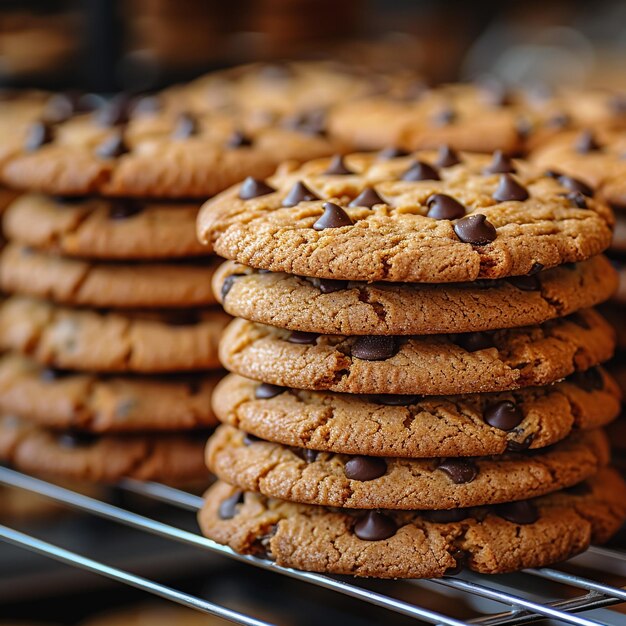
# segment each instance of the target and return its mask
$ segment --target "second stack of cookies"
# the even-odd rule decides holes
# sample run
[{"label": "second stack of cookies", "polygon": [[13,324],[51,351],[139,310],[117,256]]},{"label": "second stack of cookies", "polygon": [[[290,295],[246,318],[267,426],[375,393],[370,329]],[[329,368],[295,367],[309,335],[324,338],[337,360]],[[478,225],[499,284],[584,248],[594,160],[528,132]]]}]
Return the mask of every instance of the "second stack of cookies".
[{"label": "second stack of cookies", "polygon": [[499,153],[490,156],[459,154],[444,145],[439,151],[408,154],[396,151],[312,161],[298,169],[286,167],[268,180],[245,181],[206,203],[199,217],[199,236],[230,261],[217,271],[213,286],[227,312],[237,317],[225,331],[220,348],[221,361],[232,373],[215,389],[214,408],[222,424],[208,443],[207,463],[221,481],[209,490],[199,522],[206,535],[241,552],[269,556],[282,565],[323,572],[382,577],[436,577],[462,567],[489,574],[557,562],[585,549],[590,541],[605,541],[625,519],[624,485],[609,465],[608,440],[601,429],[619,413],[620,393],[614,380],[599,366],[612,356],[616,341],[611,327],[592,307],[610,297],[616,286],[616,273],[601,254],[611,242],[612,212],[574,177],[544,175]]}]

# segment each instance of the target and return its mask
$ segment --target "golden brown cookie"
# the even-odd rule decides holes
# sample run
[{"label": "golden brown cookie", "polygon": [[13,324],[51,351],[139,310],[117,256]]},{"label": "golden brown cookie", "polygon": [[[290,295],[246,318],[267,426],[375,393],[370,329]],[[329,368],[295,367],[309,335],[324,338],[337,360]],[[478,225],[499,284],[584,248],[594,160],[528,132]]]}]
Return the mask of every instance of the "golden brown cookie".
[{"label": "golden brown cookie", "polygon": [[59,303],[104,308],[177,308],[200,307],[215,304],[216,300],[211,290],[211,278],[219,263],[214,257],[203,260],[146,263],[93,261],[59,256],[11,243],[0,254],[0,285],[4,291],[46,298]]},{"label": "golden brown cookie", "polygon": [[568,317],[549,321],[540,326],[480,333],[402,337],[398,336],[352,336],[303,334],[236,319],[225,329],[220,346],[220,359],[226,368],[237,374],[272,384],[305,389],[360,393],[415,394],[433,395],[490,392],[552,383],[577,371],[583,371],[612,357],[615,344],[614,330],[594,309],[586,309]]},{"label": "golden brown cookie", "polygon": [[0,307],[0,347],[33,357],[40,364],[57,368],[111,372],[158,373],[207,369],[219,369],[218,342],[229,317],[218,309],[176,313],[143,312],[111,313],[58,307],[45,301],[16,296],[5,301]]},{"label": "golden brown cookie", "polygon": [[531,500],[474,509],[455,509],[439,512],[355,511],[292,503],[273,499],[251,492],[245,492],[220,481],[207,491],[205,504],[199,515],[200,528],[206,536],[241,553],[267,557],[279,565],[318,572],[387,578],[412,578],[439,577],[461,568],[492,574],[543,566],[564,560],[586,549],[590,542],[599,543],[606,541],[618,530],[626,516],[626,485],[613,469],[604,469],[595,477],[577,487]]},{"label": "golden brown cookie", "polygon": [[332,334],[377,335],[394,334],[399,335],[481,331],[537,324],[598,304],[608,299],[617,288],[617,275],[608,259],[598,256],[575,265],[566,265],[525,277],[444,285],[365,283],[304,278],[283,273],[260,272],[233,262],[225,262],[213,276],[214,294],[229,314],[252,321],[297,331]]},{"label": "golden brown cookie", "polygon": [[213,398],[214,411],[221,421],[262,439],[300,448],[356,455],[408,457],[467,456],[484,456],[549,446],[563,439],[572,431],[599,428],[614,420],[621,411],[621,394],[616,382],[601,368],[593,368],[553,385],[500,393],[437,397],[379,395],[367,396],[287,389],[259,383],[230,374],[217,385]]},{"label": "golden brown cookie", "polygon": [[269,497],[308,504],[359,509],[445,509],[477,506],[528,499],[574,485],[594,475],[610,461],[610,449],[608,440],[602,429],[576,433],[556,445],[540,450],[477,458],[440,457],[433,459],[420,459],[362,456],[352,456],[287,447],[280,444],[249,438],[248,434],[223,424],[210,438],[206,453],[206,461],[209,468],[218,478],[245,491],[259,492]]},{"label": "golden brown cookie", "polygon": [[109,200],[98,198],[55,198],[38,194],[25,194],[10,205],[3,218],[3,231],[7,238],[26,246],[67,256],[109,260],[150,259],[180,258],[206,255],[209,251],[197,241],[195,225],[199,204],[147,203],[127,199]]},{"label": "golden brown cookie", "polygon": [[14,354],[5,354],[0,360],[0,410],[5,414],[17,415],[46,427],[58,429],[75,429],[103,433],[115,432],[187,430],[215,425],[216,419],[211,408],[211,395],[222,373],[159,377],[136,376],[114,377],[44,368],[30,359]]},{"label": "golden brown cookie", "polygon": [[203,433],[159,435],[155,434],[118,436],[112,435],[97,436],[84,433],[55,431],[44,429],[12,416],[0,417],[0,459],[21,471],[81,480],[101,482],[112,482],[124,477],[173,483],[179,483],[209,479],[209,474],[203,462],[203,450],[207,436]]},{"label": "golden brown cookie", "polygon": [[582,261],[598,254],[610,245],[613,217],[608,207],[590,196],[591,191],[575,179],[537,174],[526,164],[499,156],[455,154],[440,167],[441,156],[433,152],[423,152],[404,157],[384,159],[374,153],[311,161],[300,168],[285,167],[266,181],[248,179],[205,203],[199,215],[198,230],[200,238],[222,256],[255,268],[327,279],[370,281],[447,283],[528,274],[568,262]]}]

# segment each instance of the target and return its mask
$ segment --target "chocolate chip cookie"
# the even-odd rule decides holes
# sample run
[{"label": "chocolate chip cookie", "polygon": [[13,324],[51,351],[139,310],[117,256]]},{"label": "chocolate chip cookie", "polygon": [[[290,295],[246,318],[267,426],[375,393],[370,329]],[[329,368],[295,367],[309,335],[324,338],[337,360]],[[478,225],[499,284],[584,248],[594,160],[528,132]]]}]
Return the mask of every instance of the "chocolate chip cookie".
[{"label": "chocolate chip cookie", "polygon": [[561,266],[526,277],[443,285],[366,283],[305,278],[282,273],[260,272],[233,262],[226,262],[214,273],[213,286],[215,295],[229,314],[249,320],[305,333],[395,335],[482,331],[537,324],[595,305],[608,299],[617,288],[617,275],[610,262],[602,255],[577,264]]},{"label": "chocolate chip cookie", "polygon": [[578,262],[597,255],[609,246],[612,234],[613,216],[609,208],[594,197],[591,190],[573,177],[538,174],[522,162],[512,161],[500,154],[492,156],[459,154],[439,165],[441,154],[425,152],[389,159],[373,154],[314,160],[299,168],[286,166],[266,181],[249,178],[206,203],[199,214],[198,229],[200,238],[222,256],[255,268],[326,279],[368,281],[451,283],[529,274],[568,262]]},{"label": "chocolate chip cookie", "polygon": [[594,309],[585,309],[566,318],[548,321],[542,325],[483,333],[462,333],[454,335],[403,336],[352,336],[304,334],[236,319],[225,329],[220,346],[220,359],[226,368],[237,374],[272,384],[304,389],[337,391],[351,393],[439,395],[498,391],[552,383],[577,371],[583,371],[611,358],[615,345],[614,330]]},{"label": "chocolate chip cookie", "polygon": [[484,507],[443,511],[356,511],[299,504],[272,499],[257,493],[245,492],[220,481],[207,491],[205,504],[199,515],[200,527],[206,536],[241,553],[270,558],[279,565],[317,572],[386,578],[413,578],[438,577],[465,568],[476,572],[493,574],[540,566],[564,560],[586,549],[590,542],[604,542],[618,530],[626,515],[626,486],[615,470],[603,469],[597,476],[575,487],[535,499]]},{"label": "chocolate chip cookie", "polygon": [[621,394],[615,381],[602,368],[592,368],[553,385],[500,393],[439,397],[384,395],[367,396],[287,389],[253,381],[231,374],[218,383],[213,398],[213,407],[218,418],[223,422],[260,438],[299,448],[355,455],[404,457],[483,456],[538,449],[554,444],[573,432],[601,427],[615,419],[621,411]]}]

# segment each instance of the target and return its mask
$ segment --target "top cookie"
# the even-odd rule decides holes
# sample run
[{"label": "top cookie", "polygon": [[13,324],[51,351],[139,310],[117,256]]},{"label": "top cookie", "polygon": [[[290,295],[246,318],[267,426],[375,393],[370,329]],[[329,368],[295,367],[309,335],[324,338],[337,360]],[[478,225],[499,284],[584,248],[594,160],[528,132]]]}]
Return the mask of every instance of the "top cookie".
[{"label": "top cookie", "polygon": [[285,166],[266,182],[249,179],[204,204],[198,219],[199,237],[219,254],[251,267],[321,278],[368,281],[448,283],[526,274],[565,263],[581,261],[599,253],[610,245],[613,216],[607,206],[591,196],[590,190],[574,178],[540,175],[521,161],[510,162],[506,157],[462,154],[443,150],[387,159],[382,154],[354,154],[344,158],[313,160],[300,168]]},{"label": "top cookie", "polygon": [[532,159],[538,167],[576,177],[590,186],[608,203],[616,209],[626,210],[626,161],[623,156],[626,151],[626,131],[585,131],[567,133],[557,137],[542,148],[536,151]]}]

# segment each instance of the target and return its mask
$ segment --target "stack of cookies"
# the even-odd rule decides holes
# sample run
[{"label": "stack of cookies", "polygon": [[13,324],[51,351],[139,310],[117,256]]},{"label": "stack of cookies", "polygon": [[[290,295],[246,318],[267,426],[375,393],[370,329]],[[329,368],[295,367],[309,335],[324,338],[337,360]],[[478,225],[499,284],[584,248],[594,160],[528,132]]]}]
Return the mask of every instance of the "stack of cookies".
[{"label": "stack of cookies", "polygon": [[238,317],[226,329],[219,349],[222,362],[232,373],[219,383],[212,400],[221,425],[207,444],[207,464],[220,480],[208,492],[199,519],[204,534],[240,552],[266,556],[285,566],[322,572],[381,577],[434,577],[465,568],[484,573],[498,573],[560,561],[612,536],[626,516],[626,486],[609,464],[609,445],[602,428],[620,413],[620,391],[601,364],[612,356],[616,341],[611,327],[593,307],[610,297],[617,284],[616,272],[601,253],[611,244],[612,211],[576,177],[544,172],[501,154],[473,155],[442,146],[439,150],[407,153],[399,149],[313,160],[300,167],[287,164],[266,180],[250,179],[206,202],[199,216],[199,238],[229,261],[214,274],[214,291],[228,313]]}]

